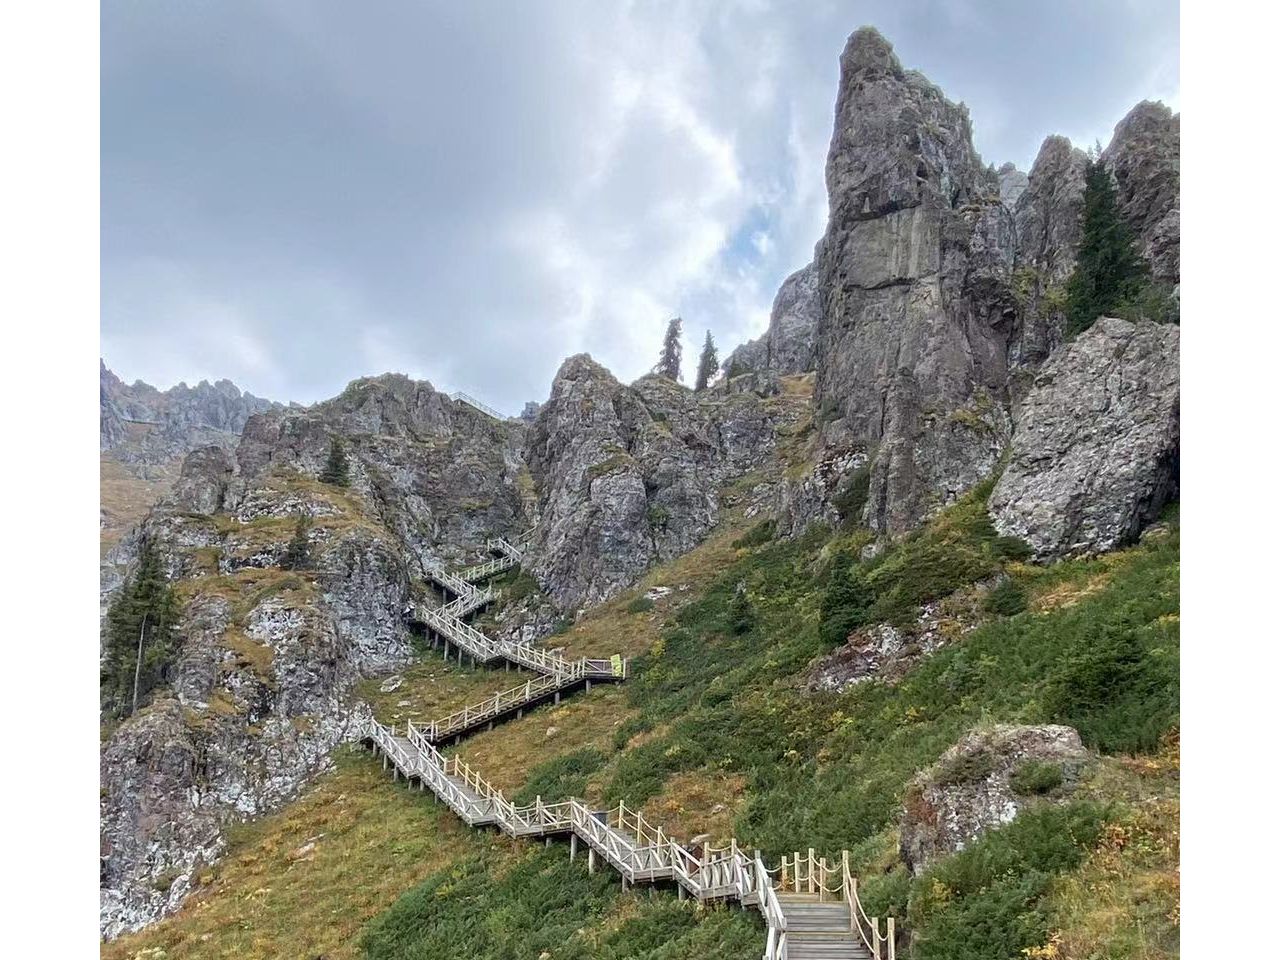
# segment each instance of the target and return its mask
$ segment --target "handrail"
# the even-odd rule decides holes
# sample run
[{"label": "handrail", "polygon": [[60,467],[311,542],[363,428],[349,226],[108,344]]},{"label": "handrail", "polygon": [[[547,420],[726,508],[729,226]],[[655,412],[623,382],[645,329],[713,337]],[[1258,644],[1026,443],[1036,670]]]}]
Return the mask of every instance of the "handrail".
[{"label": "handrail", "polygon": [[518,565],[519,561],[509,555],[498,558],[460,569],[457,575],[461,580],[470,581],[483,579]]},{"label": "handrail", "polygon": [[[595,810],[577,797],[545,804],[539,795],[533,803],[516,806],[478,772],[458,757],[444,757],[434,742],[569,685],[594,678],[623,679],[629,662],[623,657],[567,660],[560,652],[488,637],[461,619],[495,595],[443,570],[429,569],[430,575],[457,596],[439,608],[420,607],[421,619],[480,661],[501,657],[541,675],[493,695],[423,726],[408,722],[403,738],[371,717],[365,719],[360,738],[371,742],[408,777],[416,777],[470,825],[493,824],[512,837],[570,833],[585,842],[629,882],[671,879],[700,900],[731,899],[758,907],[769,928],[764,960],[788,960],[787,918],[779,892],[788,890],[848,905],[851,930],[877,960],[895,960],[895,925],[890,916],[882,934],[879,918],[869,918],[858,896],[857,883],[850,870],[847,850],[835,865],[813,850],[782,857],[778,868],[770,870],[757,850],[753,859],[739,849],[735,838],[725,845],[691,849],[622,801],[608,810]],[[518,564],[521,550],[502,538],[490,538],[485,547],[504,556],[490,564]]]},{"label": "handrail", "polygon": [[[877,960],[894,960],[894,921],[890,918],[882,935],[877,918],[867,918],[857,894],[846,851],[838,867],[812,854],[784,857],[779,880],[775,883],[759,852],[749,858],[732,839],[726,846],[694,852],[624,802],[603,811],[593,809],[577,797],[545,804],[539,796],[532,804],[516,806],[459,757],[444,758],[421,727],[409,722],[405,739],[414,747],[417,756],[409,755],[391,730],[369,717],[361,737],[373,741],[406,775],[418,777],[469,823],[491,822],[513,837],[570,832],[585,842],[630,882],[671,878],[700,899],[736,899],[743,903],[753,898],[769,929],[764,960],[787,960],[789,926],[777,891],[791,887],[803,893],[809,887],[841,890],[850,908],[851,927]],[[828,875],[839,877],[839,885],[827,886]]]},{"label": "handrail", "polygon": [[882,960],[881,945],[887,945],[887,951],[883,960],[895,960],[896,953],[895,918],[891,916],[886,919],[886,932],[883,936],[880,931],[879,918],[868,918],[857,892],[857,879],[850,873],[847,850],[843,854],[843,874],[842,878],[845,899],[849,907],[851,928],[871,953],[874,960]]},{"label": "handrail", "polygon": [[450,395],[452,400],[465,403],[496,420],[501,421],[507,419],[501,413],[468,394],[458,391]]}]

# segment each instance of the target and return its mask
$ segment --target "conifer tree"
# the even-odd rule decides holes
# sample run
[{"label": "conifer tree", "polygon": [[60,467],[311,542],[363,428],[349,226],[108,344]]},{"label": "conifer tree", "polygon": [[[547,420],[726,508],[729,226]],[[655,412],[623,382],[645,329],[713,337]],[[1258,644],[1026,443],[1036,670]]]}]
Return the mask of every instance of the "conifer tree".
[{"label": "conifer tree", "polygon": [[319,481],[344,488],[349,485],[349,464],[343,446],[337,438],[332,438],[327,462],[319,475]]},{"label": "conifer tree", "polygon": [[282,568],[288,570],[298,570],[307,569],[311,563],[309,544],[310,517],[305,514],[300,514],[296,520],[294,533],[280,562]]},{"label": "conifer tree", "polygon": [[1117,314],[1142,296],[1147,284],[1147,266],[1136,251],[1133,234],[1119,212],[1110,175],[1095,155],[1086,165],[1082,235],[1076,267],[1067,285],[1067,335],[1072,336],[1090,327],[1099,316]]},{"label": "conifer tree", "polygon": [[679,383],[681,372],[682,348],[681,342],[682,320],[678,316],[669,321],[668,327],[664,339],[660,360],[655,368],[655,372]]},{"label": "conifer tree", "polygon": [[695,385],[695,391],[701,391],[706,389],[711,379],[715,374],[719,364],[717,352],[710,329],[708,330],[705,339],[699,361]]},{"label": "conifer tree", "polygon": [[108,611],[105,654],[102,669],[102,692],[105,706],[119,716],[129,715],[166,679],[175,651],[174,631],[180,615],[180,607],[166,576],[158,553],[150,542],[144,540],[141,546],[137,568],[126,580]]}]

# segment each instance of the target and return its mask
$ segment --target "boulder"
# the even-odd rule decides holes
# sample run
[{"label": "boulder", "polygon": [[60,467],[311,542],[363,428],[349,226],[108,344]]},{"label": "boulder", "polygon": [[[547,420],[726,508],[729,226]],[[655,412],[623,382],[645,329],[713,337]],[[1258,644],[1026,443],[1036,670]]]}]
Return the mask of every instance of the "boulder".
[{"label": "boulder", "polygon": [[1179,452],[1179,328],[1171,325],[1101,318],[1083,334],[1060,348],[1042,368],[1019,411],[1009,461],[988,503],[997,531],[1025,539],[1039,559],[1110,550],[1136,539],[1143,526],[1157,517],[1164,504],[1177,495]]},{"label": "boulder", "polygon": [[920,773],[907,788],[900,824],[901,857],[916,876],[939,858],[957,852],[989,830],[1010,822],[1022,809],[1042,796],[1055,800],[1070,794],[1090,757],[1074,728],[1060,725],[998,725],[969,732],[943,754],[937,763]]}]

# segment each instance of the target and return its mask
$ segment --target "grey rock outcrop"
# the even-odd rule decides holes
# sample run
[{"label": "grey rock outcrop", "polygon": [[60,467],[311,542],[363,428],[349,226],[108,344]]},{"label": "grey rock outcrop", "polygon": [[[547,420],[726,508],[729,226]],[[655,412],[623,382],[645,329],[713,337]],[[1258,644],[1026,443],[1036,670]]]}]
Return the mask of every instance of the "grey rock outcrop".
[{"label": "grey rock outcrop", "polygon": [[1101,156],[1101,161],[1115,181],[1118,207],[1136,234],[1140,251],[1149,264],[1154,278],[1169,285],[1177,285],[1180,279],[1180,118],[1162,103],[1143,101],[1134,107],[1116,126],[1111,142]]},{"label": "grey rock outcrop", "polygon": [[1028,179],[1027,187],[1015,206],[1019,264],[1035,270],[1047,285],[1064,283],[1074,269],[1076,253],[1080,242],[1087,155],[1063,136],[1051,135],[1042,143]]},{"label": "grey rock outcrop", "polygon": [[212,445],[194,450],[184,459],[179,477],[169,498],[170,502],[176,507],[200,514],[214,514],[222,509],[235,469],[235,462],[230,453],[220,446]]},{"label": "grey rock outcrop", "polygon": [[935,860],[963,849],[986,831],[1010,822],[1033,798],[1019,794],[1011,780],[1023,765],[1032,762],[1057,765],[1062,784],[1052,789],[1057,798],[1070,793],[1091,756],[1072,727],[1057,725],[1029,726],[999,725],[969,732],[943,754],[938,762],[917,776],[907,788],[900,824],[900,845],[903,860],[917,876]]},{"label": "grey rock outcrop", "polygon": [[676,556],[694,547],[718,521],[718,485],[760,462],[775,446],[773,418],[754,394],[714,390],[697,394],[665,378],[651,374],[626,387],[586,354],[567,359],[555,378],[550,395],[528,435],[527,459],[539,493],[540,522],[532,540],[533,572],[550,597],[564,609],[599,602],[617,593],[656,561]]},{"label": "grey rock outcrop", "polygon": [[765,334],[736,348],[721,366],[727,377],[749,372],[767,373],[776,376],[802,374],[815,368],[815,346],[820,304],[817,272],[814,263],[810,264],[787,277],[780,287],[773,304],[769,326]]},{"label": "grey rock outcrop", "polygon": [[949,501],[993,470],[1009,432],[1003,397],[1007,372],[1005,344],[1018,312],[1010,285],[1015,255],[1014,219],[999,197],[997,174],[983,164],[972,145],[969,115],[920,74],[903,69],[886,40],[870,27],[853,33],[841,58],[841,82],[827,169],[830,220],[817,259],[822,306],[818,332],[816,403],[825,441],[833,446],[864,451],[871,459],[871,489],[865,521],[875,530],[894,535],[910,530],[936,507]]},{"label": "grey rock outcrop", "polygon": [[1087,156],[1062,135],[1046,137],[1034,163],[1027,184],[1014,209],[1017,244],[1017,267],[1014,284],[1020,308],[1008,347],[1008,360],[1011,373],[1011,393],[1020,398],[1036,369],[1062,340],[1066,324],[1064,287],[1073,270],[1080,241]]},{"label": "grey rock outcrop", "polygon": [[1102,318],[1081,335],[1058,350],[1042,368],[1019,412],[1009,461],[988,503],[993,520],[999,532],[1024,538],[1040,558],[1106,551],[1133,540],[1177,492],[1179,444],[1179,330],[1176,326]]}]

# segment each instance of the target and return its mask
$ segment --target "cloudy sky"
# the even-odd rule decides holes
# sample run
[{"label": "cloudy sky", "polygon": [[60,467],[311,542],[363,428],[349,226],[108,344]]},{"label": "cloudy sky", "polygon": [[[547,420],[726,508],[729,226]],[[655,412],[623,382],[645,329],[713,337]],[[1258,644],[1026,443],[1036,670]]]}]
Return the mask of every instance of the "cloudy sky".
[{"label": "cloudy sky", "polygon": [[824,165],[843,41],[860,24],[879,26],[907,66],[919,69],[971,109],[977,146],[986,161],[1028,167],[1045,135],[1062,132],[1081,144],[1107,140],[1115,123],[1140,98],[1162,99],[1179,110],[1177,3],[1152,0],[970,0],[638,2],[603,0],[343,2],[339,0],[131,0],[102,7],[102,355],[121,376],[161,385],[225,377],[261,396],[307,403],[333,395],[355,377],[393,370],[476,395],[509,413],[545,395],[562,358],[586,350],[628,381],[652,367],[667,318],[680,314],[686,323],[686,375],[707,328],[725,352],[764,329],[777,284],[808,261],[826,220]]}]

